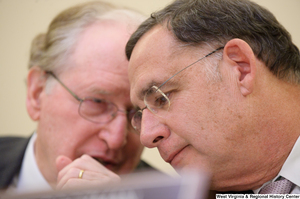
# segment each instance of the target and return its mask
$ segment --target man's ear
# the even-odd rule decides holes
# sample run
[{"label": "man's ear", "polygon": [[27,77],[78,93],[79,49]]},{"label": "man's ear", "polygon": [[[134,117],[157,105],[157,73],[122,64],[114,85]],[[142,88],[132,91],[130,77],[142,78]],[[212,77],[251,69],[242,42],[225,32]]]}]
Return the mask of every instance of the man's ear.
[{"label": "man's ear", "polygon": [[223,53],[223,58],[230,67],[232,67],[233,71],[236,72],[239,89],[243,96],[246,96],[252,93],[255,81],[256,69],[256,58],[253,52],[251,47],[244,41],[240,39],[232,39],[225,45]]},{"label": "man's ear", "polygon": [[41,104],[41,95],[44,90],[46,81],[45,72],[38,67],[32,67],[29,71],[27,77],[27,90],[26,105],[29,116],[30,114],[31,119],[35,121],[39,120],[40,116]]}]

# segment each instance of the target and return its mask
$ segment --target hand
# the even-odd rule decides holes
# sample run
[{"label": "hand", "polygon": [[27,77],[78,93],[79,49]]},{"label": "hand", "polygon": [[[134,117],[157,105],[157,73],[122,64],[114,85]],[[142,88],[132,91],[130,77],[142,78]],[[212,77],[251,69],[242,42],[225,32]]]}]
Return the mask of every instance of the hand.
[{"label": "hand", "polygon": [[[109,183],[116,183],[120,182],[120,177],[116,174],[109,170],[91,157],[87,155],[82,155],[81,157],[73,161],[69,158],[65,156],[61,156],[57,157],[56,162],[56,166],[58,171],[59,171],[57,179],[57,184],[56,189],[65,189],[84,188],[98,186],[102,186]],[[79,174],[81,170],[85,170],[81,178],[79,178]]]}]

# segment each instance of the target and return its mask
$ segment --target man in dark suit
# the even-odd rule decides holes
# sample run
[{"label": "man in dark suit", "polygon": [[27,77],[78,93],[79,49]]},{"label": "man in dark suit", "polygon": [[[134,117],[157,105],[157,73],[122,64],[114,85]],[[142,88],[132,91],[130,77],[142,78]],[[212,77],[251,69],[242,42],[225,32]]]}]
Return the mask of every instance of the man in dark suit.
[{"label": "man in dark suit", "polygon": [[32,42],[31,54],[27,79],[27,95],[26,104],[29,115],[33,120],[38,122],[36,130],[29,139],[8,137],[0,139],[1,158],[0,163],[0,188],[7,193],[21,193],[35,191],[99,185],[109,182],[115,182],[120,180],[119,175],[132,172],[138,168],[150,168],[145,162],[139,161],[143,149],[138,136],[130,124],[131,117],[135,112],[129,97],[129,83],[127,73],[128,62],[124,53],[125,45],[130,35],[144,19],[143,15],[131,10],[117,7],[107,3],[99,2],[90,2],[73,7],[62,12],[52,21],[46,34],[40,34]]}]

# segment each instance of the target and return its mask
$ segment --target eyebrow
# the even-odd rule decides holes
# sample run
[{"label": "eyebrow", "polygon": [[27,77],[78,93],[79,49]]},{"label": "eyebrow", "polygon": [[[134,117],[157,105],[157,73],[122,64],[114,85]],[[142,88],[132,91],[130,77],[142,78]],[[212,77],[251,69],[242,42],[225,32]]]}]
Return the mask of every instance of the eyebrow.
[{"label": "eyebrow", "polygon": [[139,91],[139,93],[137,95],[138,99],[144,100],[143,99],[144,97],[147,92],[152,86],[160,84],[157,82],[152,80],[152,81],[147,84],[145,84],[147,85],[143,87],[141,91]]},{"label": "eyebrow", "polygon": [[168,85],[172,85],[174,84],[174,80],[172,78],[171,80],[166,82],[164,81],[155,81],[153,80],[147,84],[146,85],[137,95],[138,99],[143,100],[144,100],[144,97],[147,92],[152,86],[156,86],[160,88],[166,84],[164,83],[168,83]]},{"label": "eyebrow", "polygon": [[101,89],[97,88],[92,88],[88,89],[88,92],[95,94],[106,95],[110,95],[113,94],[109,92],[104,89],[100,88]]}]

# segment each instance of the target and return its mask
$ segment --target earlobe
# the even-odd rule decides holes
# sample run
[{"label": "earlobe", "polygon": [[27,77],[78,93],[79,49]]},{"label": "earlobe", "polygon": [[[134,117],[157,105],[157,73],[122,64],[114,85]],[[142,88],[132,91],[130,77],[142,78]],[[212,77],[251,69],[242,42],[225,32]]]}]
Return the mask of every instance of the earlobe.
[{"label": "earlobe", "polygon": [[41,93],[43,92],[45,84],[46,79],[44,75],[45,74],[43,70],[42,70],[38,67],[32,67],[29,71],[27,77],[27,90],[26,105],[29,116],[30,114],[31,119],[35,121],[39,120],[40,115],[41,103]]},{"label": "earlobe", "polygon": [[223,54],[223,58],[232,68],[236,72],[238,84],[240,91],[245,97],[253,92],[256,72],[256,58],[253,52],[251,47],[244,41],[240,39],[232,39],[225,45]]}]

